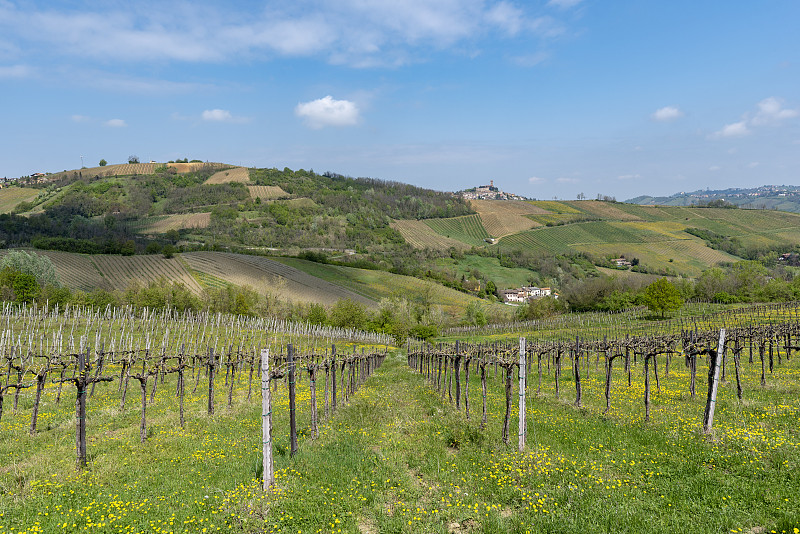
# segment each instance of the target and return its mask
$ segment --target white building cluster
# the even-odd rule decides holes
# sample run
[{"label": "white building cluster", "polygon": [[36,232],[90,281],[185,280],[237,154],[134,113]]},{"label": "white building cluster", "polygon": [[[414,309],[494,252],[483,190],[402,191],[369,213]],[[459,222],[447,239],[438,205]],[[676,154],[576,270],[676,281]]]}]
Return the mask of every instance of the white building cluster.
[{"label": "white building cluster", "polygon": [[543,288],[526,286],[525,287],[500,291],[502,297],[504,302],[518,304],[528,302],[529,300],[552,296],[558,299],[558,294],[548,287]]}]

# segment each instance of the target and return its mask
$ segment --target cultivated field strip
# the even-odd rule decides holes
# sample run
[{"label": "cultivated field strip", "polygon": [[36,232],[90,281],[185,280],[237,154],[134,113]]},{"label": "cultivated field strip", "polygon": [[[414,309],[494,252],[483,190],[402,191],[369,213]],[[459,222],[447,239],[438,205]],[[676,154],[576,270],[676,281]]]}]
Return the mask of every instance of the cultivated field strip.
[{"label": "cultivated field strip", "polygon": [[261,294],[272,293],[296,302],[319,303],[331,306],[341,299],[348,299],[368,305],[375,305],[374,301],[347,289],[310,275],[290,266],[262,257],[228,253],[200,251],[181,254],[181,258],[195,271],[207,273],[215,277],[236,285],[249,286]]},{"label": "cultivated field strip", "polygon": [[0,213],[9,213],[19,204],[24,201],[30,201],[37,197],[40,191],[39,189],[16,187],[6,187],[1,189],[0,190]]},{"label": "cultivated field strip", "polygon": [[544,209],[528,202],[520,201],[500,201],[474,200],[470,204],[478,213],[487,232],[492,236],[497,238],[524,231],[538,226],[540,224],[527,216],[531,215],[540,215],[548,213]]},{"label": "cultivated field strip", "polygon": [[244,167],[236,167],[229,169],[221,170],[210,177],[203,183],[208,184],[220,184],[233,182],[246,183],[250,183],[249,169]]},{"label": "cultivated field strip", "polygon": [[191,172],[206,168],[211,168],[213,169],[227,167],[226,164],[205,162],[201,163],[150,163],[118,164],[73,170],[54,173],[48,176],[48,180],[57,181],[68,177],[81,176],[91,177],[98,176],[103,177],[129,175],[145,175],[155,173],[156,169],[165,165],[169,168],[175,169],[179,174]]},{"label": "cultivated field strip", "polygon": [[411,246],[421,249],[428,248],[432,249],[445,250],[453,247],[459,250],[465,250],[471,247],[465,243],[454,239],[448,238],[435,232],[432,228],[423,221],[417,220],[396,220],[391,222],[391,227],[400,232],[403,237]]},{"label": "cultivated field strip", "polygon": [[[64,285],[72,289],[79,289],[85,291],[90,291],[95,288],[100,287],[105,287],[104,278],[96,267],[92,262],[92,256],[74,253],[57,251],[25,249],[40,256],[48,257],[53,262],[60,281]],[[9,250],[1,250],[0,256],[6,254]]]},{"label": "cultivated field strip", "polygon": [[591,216],[607,219],[626,221],[634,221],[641,220],[638,216],[627,212],[619,208],[614,204],[608,202],[588,201],[575,201],[570,204],[577,209]]},{"label": "cultivated field strip", "polygon": [[257,185],[255,186],[249,185],[248,188],[251,198],[260,198],[263,200],[268,200],[289,198],[291,196],[279,186],[273,186]]},{"label": "cultivated field strip", "polygon": [[96,255],[91,257],[91,260],[103,276],[105,289],[124,290],[134,283],[145,284],[163,279],[171,282],[180,282],[196,294],[200,294],[203,290],[194,278],[179,260],[175,258],[167,259],[160,255],[126,256]]},{"label": "cultivated field strip", "polygon": [[485,245],[485,239],[490,237],[483,225],[481,219],[478,215],[468,215],[459,217],[440,219],[428,219],[423,221],[437,233],[446,237],[456,239],[470,245],[479,247]]},{"label": "cultivated field strip", "polygon": [[170,230],[175,230],[199,228],[206,228],[210,223],[210,212],[204,212],[200,213],[196,213],[176,214],[157,218],[154,220],[145,220],[146,224],[137,227],[137,231],[141,233],[152,234],[164,233]]},{"label": "cultivated field strip", "polygon": [[537,200],[539,201],[531,201],[528,203],[544,211],[538,212],[541,214],[547,213],[566,214],[581,214],[582,212],[569,205],[568,202]]}]

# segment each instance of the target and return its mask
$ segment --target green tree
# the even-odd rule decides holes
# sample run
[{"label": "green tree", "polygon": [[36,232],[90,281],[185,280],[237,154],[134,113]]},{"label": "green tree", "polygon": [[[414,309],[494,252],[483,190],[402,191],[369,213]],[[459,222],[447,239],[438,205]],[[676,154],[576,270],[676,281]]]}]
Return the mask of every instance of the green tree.
[{"label": "green tree", "polygon": [[643,301],[648,308],[653,312],[660,312],[662,319],[667,312],[680,309],[684,301],[679,291],[670,281],[665,278],[661,278],[648,286],[643,293]]},{"label": "green tree", "polygon": [[472,326],[484,326],[488,323],[484,312],[479,302],[473,300],[465,309],[462,319],[462,324]]},{"label": "green tree", "polygon": [[13,250],[4,256],[0,262],[0,270],[7,268],[13,271],[18,271],[21,273],[32,275],[40,286],[51,285],[55,287],[61,287],[58,275],[50,258],[21,250]]},{"label": "green tree", "polygon": [[329,320],[332,326],[343,328],[363,329],[368,319],[367,314],[363,305],[359,303],[355,302],[350,299],[340,299],[332,308],[329,315]]},{"label": "green tree", "polygon": [[98,165],[102,167],[107,165],[107,161],[105,159],[101,159]]},{"label": "green tree", "polygon": [[320,304],[316,303],[311,303],[308,308],[306,315],[306,320],[311,324],[318,325],[322,325],[326,324],[328,320],[328,316],[326,311],[324,307]]}]

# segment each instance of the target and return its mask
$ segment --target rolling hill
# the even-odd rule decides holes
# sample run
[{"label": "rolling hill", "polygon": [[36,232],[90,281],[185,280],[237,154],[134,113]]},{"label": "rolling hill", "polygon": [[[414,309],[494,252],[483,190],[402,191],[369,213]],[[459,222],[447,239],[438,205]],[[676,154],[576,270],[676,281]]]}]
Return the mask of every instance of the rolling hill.
[{"label": "rolling hill", "polygon": [[[707,268],[745,258],[800,248],[800,215],[781,211],[688,206],[656,206],[600,201],[463,200],[455,195],[394,182],[277,168],[251,169],[217,163],[117,164],[46,175],[45,182],[19,188],[19,184],[0,190],[0,230],[5,246],[32,246],[34,239],[53,258],[66,285],[84,290],[94,287],[121,289],[133,282],[165,278],[185,281],[194,291],[227,283],[250,286],[295,302],[316,302],[329,305],[344,297],[372,306],[380,299],[402,292],[424,299],[436,294],[435,301],[455,313],[487,290],[490,280],[498,290],[530,283],[553,285],[601,273],[619,257],[638,260],[637,270],[646,274],[697,277]],[[317,254],[316,262],[245,255],[250,250],[282,256]],[[153,253],[167,244],[185,252],[172,261]],[[147,256],[70,256],[76,250],[95,253],[152,253]],[[556,261],[544,266],[536,258]]]}]

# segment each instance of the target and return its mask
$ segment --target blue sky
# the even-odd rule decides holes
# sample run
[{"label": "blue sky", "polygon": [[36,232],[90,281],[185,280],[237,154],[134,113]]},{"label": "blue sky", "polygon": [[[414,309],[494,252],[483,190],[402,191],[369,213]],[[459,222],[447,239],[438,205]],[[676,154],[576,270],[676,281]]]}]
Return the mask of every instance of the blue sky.
[{"label": "blue sky", "polygon": [[456,190],[493,181],[503,189],[541,199],[611,194],[621,200],[644,194],[663,195],[699,189],[800,183],[800,3],[795,0],[741,1],[541,0],[300,0],[228,3],[0,0],[0,176],[14,177],[40,171],[56,171],[94,165],[102,158],[116,164],[135,154],[143,161],[191,158],[260,167],[301,168],[401,181],[442,190]]}]

